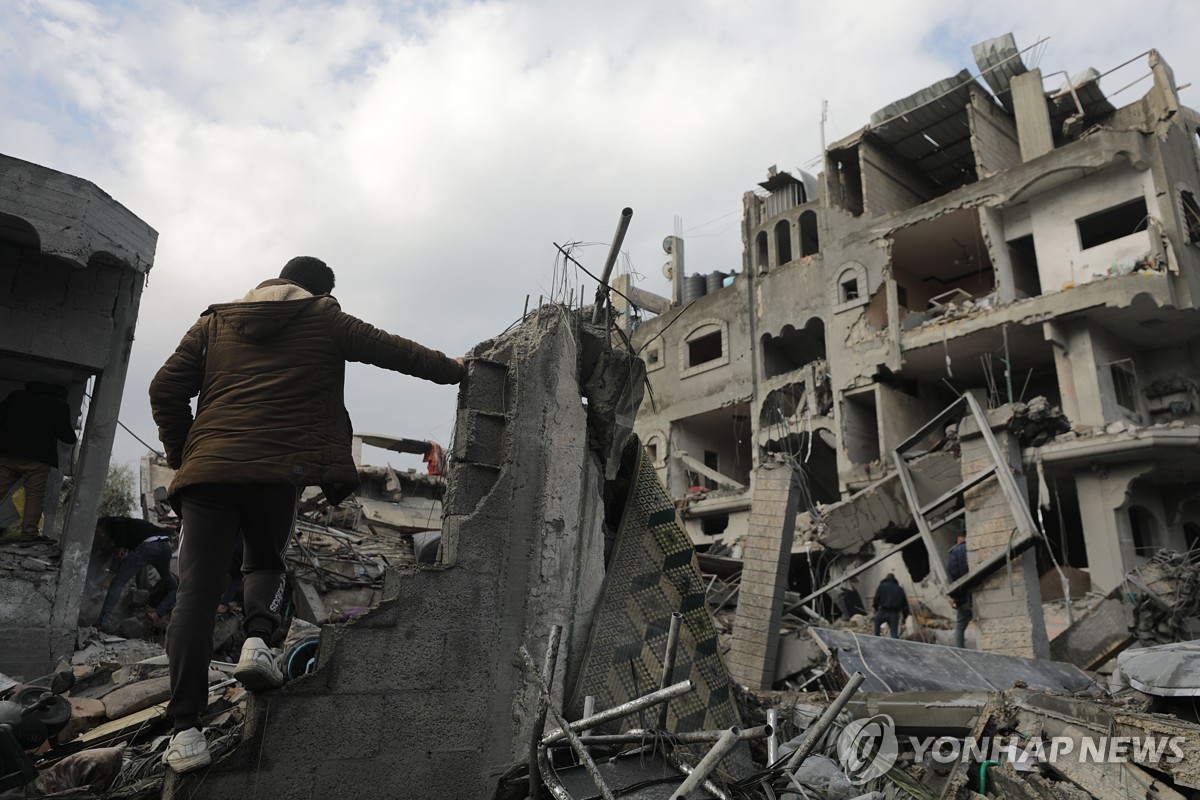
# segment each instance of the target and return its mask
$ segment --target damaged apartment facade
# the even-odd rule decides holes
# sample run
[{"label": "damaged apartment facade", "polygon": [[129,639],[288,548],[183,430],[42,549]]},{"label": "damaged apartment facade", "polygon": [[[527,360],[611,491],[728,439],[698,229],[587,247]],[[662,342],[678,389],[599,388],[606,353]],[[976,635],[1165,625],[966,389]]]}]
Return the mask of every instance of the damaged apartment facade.
[{"label": "damaged apartment facade", "polygon": [[[945,559],[957,531],[966,529],[970,562],[980,648],[1019,655],[1048,656],[1038,579],[1058,563],[1088,572],[1092,591],[1109,592],[1159,548],[1186,550],[1200,542],[1200,408],[1197,404],[1200,282],[1200,165],[1197,158],[1200,115],[1180,104],[1173,71],[1155,50],[1130,61],[1147,73],[1142,97],[1118,108],[1101,92],[1096,70],[1066,78],[1026,67],[1011,34],[974,46],[979,78],[965,70],[880,110],[863,129],[827,147],[820,177],[771,170],[760,191],[744,194],[742,270],[732,277],[687,275],[682,239],[667,237],[673,297],[658,297],[620,282],[633,342],[645,360],[655,404],[643,403],[636,427],[698,546],[740,544],[743,598],[762,594],[767,630],[777,629],[783,584],[805,596],[806,614],[831,615],[837,580],[856,586],[868,603],[880,578],[889,571],[931,611],[950,617]],[[752,685],[774,645],[748,645],[740,622],[730,666]]]}]

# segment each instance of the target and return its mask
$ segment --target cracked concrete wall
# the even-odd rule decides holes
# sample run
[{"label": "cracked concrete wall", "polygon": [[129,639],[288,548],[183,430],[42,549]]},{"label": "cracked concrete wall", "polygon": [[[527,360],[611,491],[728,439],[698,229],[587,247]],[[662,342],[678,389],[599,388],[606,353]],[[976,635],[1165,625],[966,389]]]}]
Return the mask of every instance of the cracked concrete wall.
[{"label": "cracked concrete wall", "polygon": [[642,374],[637,360],[623,359],[628,386],[612,381],[589,353],[603,351],[607,333],[584,324],[567,309],[549,305],[532,314],[518,330],[475,348],[468,357],[468,378],[460,391],[453,466],[446,497],[441,565],[389,569],[381,606],[346,625],[323,627],[318,671],[275,692],[253,696],[242,743],[231,756],[200,777],[169,777],[164,797],[219,798],[246,795],[316,799],[378,796],[383,786],[389,798],[491,797],[497,777],[515,761],[527,760],[536,693],[517,665],[516,651],[522,643],[540,664],[551,625],[564,625],[563,646],[554,682],[555,697],[563,697],[581,658],[603,578],[603,464],[597,453],[612,452],[603,440],[624,441],[620,429],[606,434],[587,422],[580,382],[592,389],[587,408],[614,408],[609,427],[633,416]]}]

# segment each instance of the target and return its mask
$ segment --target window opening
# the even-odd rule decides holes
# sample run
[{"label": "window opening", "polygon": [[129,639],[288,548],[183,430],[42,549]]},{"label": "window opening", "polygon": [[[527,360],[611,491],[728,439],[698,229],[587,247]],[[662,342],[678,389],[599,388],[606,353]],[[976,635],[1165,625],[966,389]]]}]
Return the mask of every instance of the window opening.
[{"label": "window opening", "polygon": [[879,431],[875,390],[845,396],[843,408],[843,439],[848,456],[853,463],[860,464],[872,463],[880,458]]},{"label": "window opening", "polygon": [[[720,472],[719,464],[720,464],[719,454],[714,451],[704,450],[704,465],[713,471]],[[718,484],[715,480],[705,477],[703,483],[705,487],[711,490],[715,490],[719,488]]]},{"label": "window opening", "polygon": [[1017,298],[1033,297],[1041,295],[1042,291],[1033,235],[1031,234],[1008,242],[1008,246],[1014,286]]},{"label": "window opening", "polygon": [[789,220],[782,220],[775,225],[775,231],[777,258],[778,264],[782,265],[788,263],[792,260],[791,245],[791,233]]},{"label": "window opening", "polygon": [[820,253],[817,215],[814,211],[810,210],[802,213],[799,218],[800,248],[802,257]]},{"label": "window opening", "polygon": [[1133,200],[1081,218],[1076,221],[1082,249],[1089,249],[1147,229],[1148,213],[1145,197],[1138,197]]},{"label": "window opening", "polygon": [[688,342],[688,366],[694,366],[718,359],[722,356],[722,331],[715,331],[706,335],[697,338]]},{"label": "window opening", "polygon": [[1184,214],[1185,229],[1190,243],[1200,243],[1200,207],[1191,191],[1181,191],[1181,203]]},{"label": "window opening", "polygon": [[1136,414],[1138,409],[1137,397],[1138,385],[1136,374],[1132,359],[1126,359],[1121,361],[1113,362],[1108,365],[1114,390],[1114,397],[1120,406],[1132,414]]},{"label": "window opening", "polygon": [[857,278],[841,282],[841,289],[840,293],[842,302],[848,302],[859,298],[859,287]]},{"label": "window opening", "polygon": [[1157,521],[1151,512],[1143,506],[1135,505],[1128,509],[1130,528],[1134,551],[1137,555],[1149,556],[1154,554],[1157,529]]}]

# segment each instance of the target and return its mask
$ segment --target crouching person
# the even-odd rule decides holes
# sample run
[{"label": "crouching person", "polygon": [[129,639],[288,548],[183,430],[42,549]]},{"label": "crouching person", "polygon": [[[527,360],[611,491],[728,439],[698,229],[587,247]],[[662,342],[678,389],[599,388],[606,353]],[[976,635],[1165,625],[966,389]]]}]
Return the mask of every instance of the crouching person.
[{"label": "crouching person", "polygon": [[[168,493],[184,522],[179,557],[179,589],[167,636],[171,686],[168,714],[173,718],[174,734],[163,760],[179,773],[199,769],[211,762],[199,718],[206,706],[215,612],[228,579],[228,565],[238,531],[245,533],[242,566],[245,643],[234,676],[253,692],[280,687],[284,676],[269,644],[279,627],[286,575],[284,556],[294,525],[298,495],[305,486],[319,485],[333,505],[350,495],[358,483],[351,452],[351,429],[343,398],[345,361],[364,362],[442,384],[457,384],[464,375],[464,363],[346,315],[331,295],[334,272],[317,258],[301,257],[288,261],[278,279],[265,281],[238,301],[210,306],[190,329],[151,383],[150,402],[169,465],[178,471]],[[199,395],[194,419],[190,400]]]}]

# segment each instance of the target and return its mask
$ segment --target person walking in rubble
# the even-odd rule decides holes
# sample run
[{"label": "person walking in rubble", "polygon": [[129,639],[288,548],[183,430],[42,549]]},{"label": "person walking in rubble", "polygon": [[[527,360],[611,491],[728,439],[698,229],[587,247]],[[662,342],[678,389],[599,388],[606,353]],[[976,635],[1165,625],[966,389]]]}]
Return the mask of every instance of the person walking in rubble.
[{"label": "person walking in rubble", "polygon": [[889,573],[882,580],[878,586],[873,600],[874,620],[874,635],[878,636],[884,622],[888,625],[891,638],[898,639],[900,626],[907,618],[910,612],[907,595],[893,574]]},{"label": "person walking in rubble", "polygon": [[66,386],[30,381],[24,388],[10,393],[0,404],[0,502],[19,479],[24,478],[25,497],[18,542],[37,541],[50,468],[58,468],[58,442],[74,444],[77,438],[72,422]]},{"label": "person walking in rubble", "polygon": [[[228,578],[229,555],[239,530],[244,531],[243,585],[245,643],[234,675],[249,691],[262,691],[282,686],[283,674],[269,645],[279,626],[286,576],[284,556],[294,525],[298,495],[305,486],[320,486],[332,505],[352,494],[359,480],[351,452],[351,429],[343,398],[345,361],[359,361],[442,384],[458,384],[465,375],[464,362],[379,329],[343,312],[333,296],[334,272],[320,259],[305,256],[289,260],[277,279],[264,281],[238,301],[210,306],[191,328],[150,384],[151,407],[170,467],[178,470],[168,494],[181,514],[184,532],[178,562],[180,582],[167,640],[172,695],[167,708],[175,729],[163,761],[178,773],[201,769],[211,761],[199,719],[206,705],[215,611]],[[189,402],[199,395],[194,419]]]},{"label": "person walking in rubble", "polygon": [[[965,648],[965,632],[973,617],[972,600],[970,593],[964,589],[949,595],[951,607],[956,609],[955,634],[956,647]],[[963,530],[956,533],[956,543],[949,551],[947,567],[948,578],[952,583],[969,573],[966,542],[966,534]]]},{"label": "person walking in rubble", "polygon": [[96,626],[106,632],[113,632],[112,617],[127,584],[147,565],[153,566],[158,573],[166,591],[162,599],[149,615],[151,623],[157,623],[171,611],[175,603],[178,580],[170,570],[172,555],[171,530],[142,519],[109,516],[97,519],[96,532],[104,535],[119,547],[114,557],[118,564],[104,600]]}]

